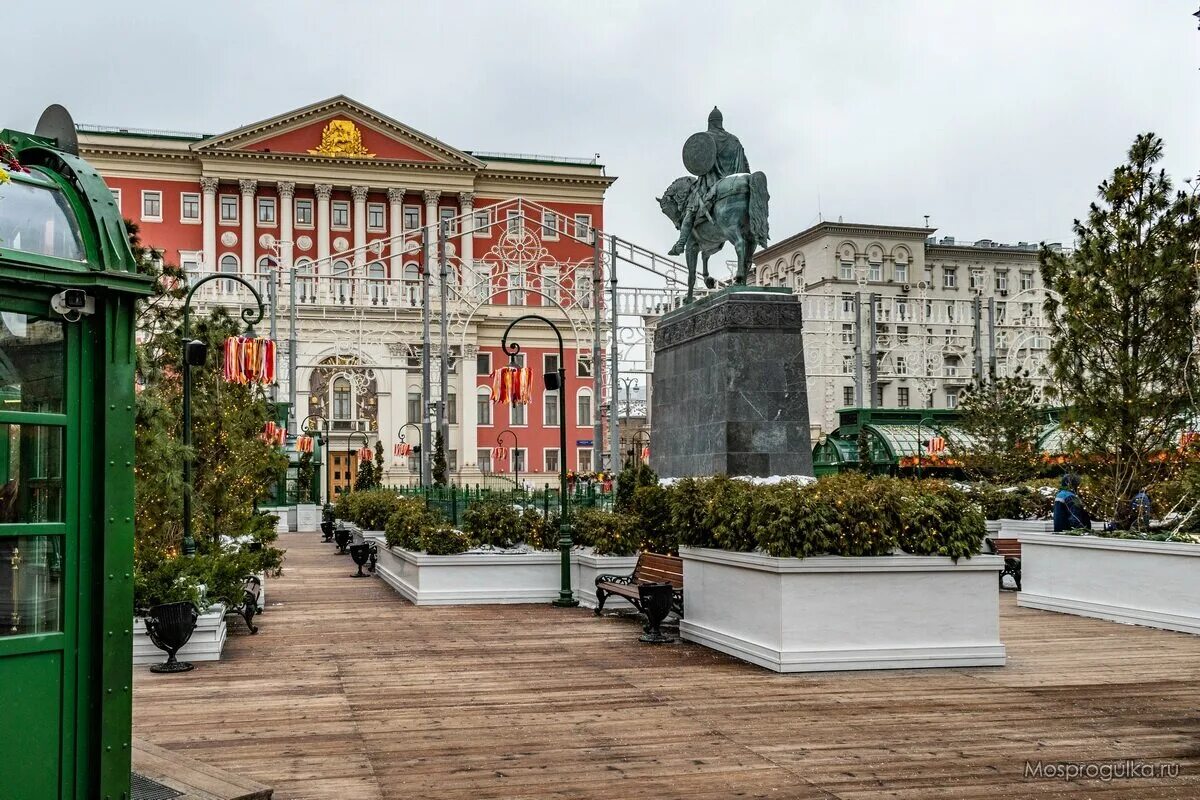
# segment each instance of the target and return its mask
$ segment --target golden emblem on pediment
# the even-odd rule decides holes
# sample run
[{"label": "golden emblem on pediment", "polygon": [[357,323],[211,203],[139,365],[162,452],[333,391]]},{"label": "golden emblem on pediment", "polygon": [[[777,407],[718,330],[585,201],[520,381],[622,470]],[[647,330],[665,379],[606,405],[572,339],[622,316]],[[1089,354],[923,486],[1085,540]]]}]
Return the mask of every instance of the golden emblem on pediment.
[{"label": "golden emblem on pediment", "polygon": [[363,158],[373,158],[376,154],[367,152],[362,142],[361,132],[353,122],[343,119],[334,119],[323,129],[320,147],[308,150],[308,154],[336,157]]}]

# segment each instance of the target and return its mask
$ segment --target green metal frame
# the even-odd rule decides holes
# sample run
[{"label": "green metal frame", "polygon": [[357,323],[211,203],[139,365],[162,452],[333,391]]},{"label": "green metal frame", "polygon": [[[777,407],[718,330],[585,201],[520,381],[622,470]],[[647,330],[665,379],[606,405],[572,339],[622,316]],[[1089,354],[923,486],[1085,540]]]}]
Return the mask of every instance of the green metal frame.
[{"label": "green metal frame", "polygon": [[[64,408],[62,414],[0,411],[0,423],[49,424],[64,430],[64,521],[51,523],[0,524],[0,538],[45,534],[62,541],[62,632],[0,637],[0,739],[10,743],[0,764],[0,795],[33,800],[80,800],[129,798],[130,782],[132,685],[135,303],[151,291],[150,279],[140,276],[112,195],[97,172],[81,158],[56,149],[54,141],[18,132],[1,131],[0,138],[34,174],[13,174],[13,181],[55,185],[64,195],[79,225],[85,258],[79,262],[0,247],[0,308],[46,317],[51,296],[66,288],[83,288],[95,299],[95,313],[64,325]],[[32,735],[25,721],[42,731],[57,731],[54,745]]]}]

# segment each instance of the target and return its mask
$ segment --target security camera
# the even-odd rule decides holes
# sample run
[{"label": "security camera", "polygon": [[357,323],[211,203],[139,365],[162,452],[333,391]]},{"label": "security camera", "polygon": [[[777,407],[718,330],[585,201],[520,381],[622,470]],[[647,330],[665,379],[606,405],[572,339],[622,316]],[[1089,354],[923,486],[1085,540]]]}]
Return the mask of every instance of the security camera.
[{"label": "security camera", "polygon": [[86,294],[82,289],[67,289],[51,297],[51,309],[65,318],[69,322],[79,321],[83,315],[92,315],[95,311],[95,304],[94,299]]}]

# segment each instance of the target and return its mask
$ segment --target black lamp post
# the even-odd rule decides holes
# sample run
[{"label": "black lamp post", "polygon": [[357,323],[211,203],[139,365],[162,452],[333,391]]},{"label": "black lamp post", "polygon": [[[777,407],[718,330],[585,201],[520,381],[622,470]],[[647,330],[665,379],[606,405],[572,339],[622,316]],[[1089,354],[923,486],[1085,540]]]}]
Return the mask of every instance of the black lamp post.
[{"label": "black lamp post", "polygon": [[196,282],[187,293],[183,307],[181,332],[183,345],[182,407],[183,419],[182,441],[184,446],[183,469],[183,532],[182,551],[184,556],[193,556],[197,550],[192,530],[191,504],[192,499],[191,460],[192,434],[191,425],[191,367],[206,364],[208,347],[206,342],[189,339],[191,303],[194,293],[204,284],[214,280],[225,280],[240,283],[248,289],[257,303],[257,315],[254,308],[243,308],[239,314],[247,326],[247,332],[253,335],[253,325],[262,322],[265,311],[261,297],[250,283],[237,275],[218,273],[203,278]]},{"label": "black lamp post", "polygon": [[512,464],[514,483],[514,488],[519,488],[519,471],[517,459],[518,457],[518,439],[516,433],[510,429],[505,429],[498,434],[497,439],[497,445],[503,447],[502,437],[506,434],[510,434],[513,440],[512,453]]},{"label": "black lamp post", "polygon": [[639,465],[639,467],[644,463],[643,452],[650,444],[650,435],[648,431],[641,429],[634,432],[632,439],[633,439],[634,457]]},{"label": "black lamp post", "polygon": [[321,481],[322,488],[318,492],[317,500],[318,504],[324,505],[321,498],[322,492],[328,492],[328,454],[326,450],[325,435],[330,432],[329,421],[324,415],[312,414],[303,419],[300,425],[301,432],[306,434],[310,432],[308,425],[310,421],[324,424],[323,429],[319,426],[313,431],[321,448],[321,462],[318,462],[318,474],[320,475],[320,468],[323,463],[325,467],[325,479]]},{"label": "black lamp post", "polygon": [[[349,482],[350,471],[350,467],[355,457],[355,449],[353,448],[354,436],[361,436],[363,439],[363,448],[369,448],[370,444],[368,435],[361,431],[352,431],[347,438],[348,455],[351,460],[348,462],[346,473],[347,479]],[[348,484],[348,491],[353,489],[353,484]]]},{"label": "black lamp post", "polygon": [[560,506],[559,545],[561,556],[561,584],[559,597],[553,601],[554,606],[565,607],[578,606],[578,601],[574,599],[571,587],[570,553],[572,546],[571,530],[568,517],[567,488],[567,439],[566,396],[567,392],[565,372],[565,350],[560,330],[548,319],[538,314],[527,314],[514,319],[507,327],[502,338],[502,349],[510,356],[510,368],[517,367],[517,356],[521,349],[518,343],[508,344],[508,337],[514,327],[522,321],[533,320],[543,323],[553,331],[558,341],[559,358],[557,372],[545,374],[545,385],[547,390],[557,390],[559,394],[560,464]]},{"label": "black lamp post", "polygon": [[[403,425],[399,430],[397,435],[400,443],[405,443],[405,430],[410,427],[416,430],[418,443],[413,452],[419,455],[422,450],[421,428],[419,424],[410,422]],[[418,476],[419,486],[423,487],[423,476],[422,471],[418,467]]]}]

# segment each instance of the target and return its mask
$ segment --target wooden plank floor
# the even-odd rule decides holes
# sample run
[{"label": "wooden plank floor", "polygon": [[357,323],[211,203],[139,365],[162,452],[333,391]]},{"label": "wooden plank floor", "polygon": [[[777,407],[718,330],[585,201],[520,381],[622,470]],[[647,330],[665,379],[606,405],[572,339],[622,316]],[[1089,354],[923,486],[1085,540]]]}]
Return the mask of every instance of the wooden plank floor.
[{"label": "wooden plank floor", "polygon": [[[377,579],[351,580],[352,563],[312,533],[283,536],[286,574],[268,585],[269,608],[253,638],[234,617],[223,662],[199,664],[193,673],[162,676],[135,670],[135,735],[272,786],[279,800],[554,798],[921,798],[1200,798],[1200,637],[1016,608],[1014,595],[1002,594],[1002,631],[1010,665],[990,668],[838,673],[780,676],[691,644],[639,645],[634,621],[542,606],[413,607]],[[1125,761],[1178,765],[1179,775],[1083,781],[1025,777],[1026,761]]]}]

